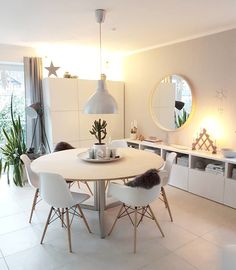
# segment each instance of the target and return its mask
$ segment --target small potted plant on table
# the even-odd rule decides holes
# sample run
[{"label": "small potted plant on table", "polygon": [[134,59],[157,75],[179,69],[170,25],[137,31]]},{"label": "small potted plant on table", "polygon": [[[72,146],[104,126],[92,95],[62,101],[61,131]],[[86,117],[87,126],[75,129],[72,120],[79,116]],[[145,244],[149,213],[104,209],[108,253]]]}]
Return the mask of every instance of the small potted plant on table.
[{"label": "small potted plant on table", "polygon": [[94,150],[97,151],[102,151],[103,154],[101,155],[105,155],[106,149],[106,144],[101,141],[104,140],[107,134],[107,129],[106,131],[107,123],[105,120],[98,119],[100,120],[95,120],[92,126],[92,130],[88,131],[90,132],[90,134],[94,135],[98,142],[94,144]]}]

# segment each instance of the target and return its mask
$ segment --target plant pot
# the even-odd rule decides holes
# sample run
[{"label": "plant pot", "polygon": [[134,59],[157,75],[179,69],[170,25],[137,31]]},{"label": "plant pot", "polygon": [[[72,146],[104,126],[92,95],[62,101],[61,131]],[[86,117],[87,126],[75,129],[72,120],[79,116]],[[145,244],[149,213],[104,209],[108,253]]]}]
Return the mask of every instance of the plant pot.
[{"label": "plant pot", "polygon": [[93,147],[94,151],[94,154],[95,158],[100,159],[98,158],[102,158],[106,156],[106,149],[107,147],[105,143],[100,144],[96,143],[95,143]]},{"label": "plant pot", "polygon": [[[12,165],[10,165],[9,174],[9,183],[11,187],[19,187],[17,186],[16,186],[13,180],[13,174],[14,166]],[[22,182],[24,186],[26,184],[28,180],[27,179],[26,170],[25,172],[25,167],[23,164],[23,169]]]}]

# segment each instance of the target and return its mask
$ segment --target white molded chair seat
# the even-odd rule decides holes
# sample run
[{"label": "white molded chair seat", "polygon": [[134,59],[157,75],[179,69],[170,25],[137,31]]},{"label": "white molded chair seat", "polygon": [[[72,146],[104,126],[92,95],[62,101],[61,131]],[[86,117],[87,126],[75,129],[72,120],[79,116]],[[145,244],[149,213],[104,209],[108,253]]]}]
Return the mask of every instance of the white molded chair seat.
[{"label": "white molded chair seat", "polygon": [[[61,175],[50,173],[40,173],[40,190],[41,198],[51,206],[51,207],[45,227],[40,244],[42,244],[48,225],[53,221],[58,218],[60,218],[62,222],[67,228],[68,233],[69,249],[72,253],[71,240],[71,236],[70,229],[71,223],[75,215],[83,218],[85,224],[89,232],[91,233],[91,231],[86,220],[82,210],[79,204],[91,197],[87,194],[70,192],[69,188],[65,180]],[[71,213],[73,216],[71,222],[69,219],[69,214]],[[64,214],[66,214],[66,225],[64,222]],[[55,214],[52,217],[52,212]],[[76,211],[78,207],[79,212]],[[70,209],[73,209],[70,213]]]},{"label": "white molded chair seat", "polygon": [[158,173],[161,179],[161,191],[160,193],[162,197],[160,198],[164,203],[169,213],[169,215],[172,223],[173,221],[173,219],[169,204],[167,198],[164,186],[165,186],[169,183],[172,166],[175,160],[177,155],[175,152],[170,152],[172,153],[169,153],[166,159],[165,163],[163,167],[164,168],[160,170],[159,173]]},{"label": "white molded chair seat", "polygon": [[35,192],[30,214],[29,223],[31,223],[32,218],[34,210],[35,210],[36,204],[42,199],[39,199],[39,178],[37,174],[32,171],[30,165],[31,165],[31,161],[27,155],[26,154],[22,154],[20,157],[24,164],[27,177],[28,183],[29,181],[30,186],[36,189]]},{"label": "white molded chair seat", "polygon": [[127,148],[128,146],[127,141],[123,139],[119,140],[112,140],[110,146],[116,148]]},{"label": "white molded chair seat", "polygon": [[[139,187],[132,187],[112,182],[109,186],[108,194],[122,202],[122,205],[108,235],[110,235],[118,219],[128,215],[134,227],[134,253],[136,253],[136,234],[137,228],[140,223],[145,216],[154,220],[162,235],[164,238],[164,234],[149,204],[153,201],[159,196],[160,192],[160,185],[157,185],[150,189],[146,189]],[[134,212],[134,217],[132,220],[131,216]],[[138,215],[141,217],[138,219]]]},{"label": "white molded chair seat", "polygon": [[[110,147],[115,148],[128,148],[128,144],[126,140],[122,139],[118,139],[120,140],[112,140],[110,144]],[[128,180],[129,179],[122,179],[125,184]],[[106,187],[107,189],[108,184],[109,186],[109,181],[107,181],[105,189]]]}]

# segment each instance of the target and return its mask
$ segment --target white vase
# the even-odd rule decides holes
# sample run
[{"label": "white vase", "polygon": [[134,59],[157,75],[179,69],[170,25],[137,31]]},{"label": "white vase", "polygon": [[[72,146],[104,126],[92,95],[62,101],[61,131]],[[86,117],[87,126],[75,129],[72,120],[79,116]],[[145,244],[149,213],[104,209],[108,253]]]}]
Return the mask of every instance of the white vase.
[{"label": "white vase", "polygon": [[[11,183],[9,183],[11,187],[17,187],[14,182],[13,179],[13,174],[14,166],[12,165],[10,165],[9,174],[9,182]],[[28,182],[26,173],[24,164],[23,166],[23,170],[22,181],[23,185],[24,185]]]},{"label": "white vase", "polygon": [[130,139],[135,140],[137,139],[137,133],[130,133]]},{"label": "white vase", "polygon": [[95,143],[93,147],[94,151],[94,155],[96,159],[103,158],[106,156],[106,152],[107,146],[105,143],[101,144],[97,144]]}]

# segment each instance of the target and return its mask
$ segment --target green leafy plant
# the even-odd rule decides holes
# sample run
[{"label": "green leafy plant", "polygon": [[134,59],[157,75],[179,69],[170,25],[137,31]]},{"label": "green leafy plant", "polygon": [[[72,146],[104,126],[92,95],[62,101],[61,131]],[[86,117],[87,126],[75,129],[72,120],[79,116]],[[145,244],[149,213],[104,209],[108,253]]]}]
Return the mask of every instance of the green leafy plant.
[{"label": "green leafy plant", "polygon": [[98,141],[97,145],[98,144],[102,144],[102,140],[105,139],[105,138],[107,134],[106,128],[107,124],[108,123],[104,120],[99,119],[98,121],[96,120],[95,120],[93,125],[92,126],[92,130],[89,131],[91,134],[95,136]]},{"label": "green leafy plant", "polygon": [[182,111],[182,115],[178,114],[176,115],[175,119],[175,123],[177,128],[181,127],[187,120],[189,116],[189,115],[184,108]]},{"label": "green leafy plant", "polygon": [[[13,169],[13,180],[16,186],[23,186],[22,176],[23,178],[23,164],[20,158],[22,154],[26,153],[27,150],[24,138],[23,130],[20,117],[19,115],[16,120],[14,117],[13,108],[13,95],[11,98],[11,105],[10,112],[12,124],[12,126],[7,131],[4,127],[2,130],[3,133],[5,138],[5,144],[1,149],[3,158],[1,159],[0,164],[0,172],[5,171],[3,172],[7,172],[7,175],[8,183],[10,183],[9,178],[10,172],[10,168],[12,165]],[[4,161],[4,165],[3,167],[3,163]]]}]

